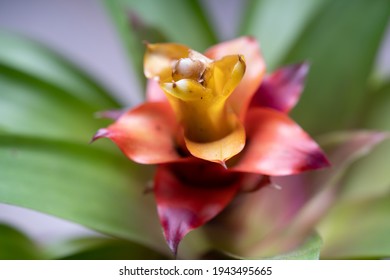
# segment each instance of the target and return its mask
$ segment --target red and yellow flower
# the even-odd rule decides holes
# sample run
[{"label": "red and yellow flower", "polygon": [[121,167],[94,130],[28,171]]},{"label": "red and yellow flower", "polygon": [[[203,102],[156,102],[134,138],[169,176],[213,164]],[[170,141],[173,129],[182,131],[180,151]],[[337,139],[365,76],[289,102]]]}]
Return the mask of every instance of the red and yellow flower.
[{"label": "red and yellow flower", "polygon": [[287,115],[299,99],[308,67],[305,63],[288,66],[264,77],[265,71],[265,64],[256,41],[249,37],[244,37],[217,45],[201,54],[183,45],[169,43],[148,45],[144,61],[144,71],[148,79],[147,98],[146,102],[122,115],[112,125],[97,132],[94,139],[105,137],[114,141],[127,157],[136,162],[143,164],[157,164],[153,190],[156,197],[158,213],[169,246],[176,255],[179,242],[191,230],[203,225],[221,212],[239,192],[254,190],[270,182],[269,177],[296,174],[301,172],[325,167],[329,164],[323,152],[314,140]]}]

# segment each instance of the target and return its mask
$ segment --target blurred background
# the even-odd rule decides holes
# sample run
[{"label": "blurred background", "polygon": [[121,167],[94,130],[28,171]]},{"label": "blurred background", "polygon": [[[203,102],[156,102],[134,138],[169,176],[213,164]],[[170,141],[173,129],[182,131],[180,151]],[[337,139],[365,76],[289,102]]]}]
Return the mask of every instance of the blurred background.
[{"label": "blurred background", "polygon": [[[137,73],[128,62],[126,52],[112,20],[105,6],[100,0],[0,0],[0,29],[32,38],[55,50],[85,70],[102,83],[106,87],[126,106],[134,106],[142,101],[142,86],[137,78]],[[15,206],[0,204],[0,221],[13,225],[37,241],[42,243],[56,241],[74,236],[98,234],[79,225],[47,215]],[[250,1],[236,0],[202,0],[201,6],[220,41],[234,38],[243,28],[241,22],[245,20],[245,15]],[[264,47],[264,55],[272,71],[283,61],[277,59],[277,55],[283,52],[282,47],[289,43],[290,32],[284,33],[283,24],[279,26],[277,22],[287,15],[281,14],[270,27],[262,25],[262,21],[268,22],[265,15],[259,16],[258,30],[248,29],[258,37],[262,34],[265,40],[260,42]],[[390,79],[390,25],[388,25],[382,38],[380,31],[376,31],[380,40],[380,49],[375,55],[375,62],[370,80],[374,85],[377,80],[383,81]],[[312,110],[302,113],[297,113],[297,118],[303,119],[303,127],[315,134],[331,131],[330,123],[336,123],[338,117],[322,124],[323,129],[317,129],[308,115],[314,115]],[[296,46],[284,56],[283,62],[306,55]],[[302,6],[291,5],[290,9],[291,13],[298,13],[313,6],[309,1],[300,1]],[[329,112],[319,117],[326,118],[331,116],[330,110],[343,110],[342,101],[340,107],[321,109]],[[271,12],[279,7],[275,4],[269,6],[263,13]],[[332,58],[332,50],[329,50],[324,59],[330,60],[339,58]],[[362,36],[361,40],[365,40],[364,34],[369,34],[371,30],[362,30]],[[353,20],[344,26],[336,26],[331,28],[349,28],[348,24],[353,24]],[[275,1],[282,5],[286,4],[290,1]],[[383,120],[384,129],[390,120]],[[267,39],[273,36],[277,39],[272,41]],[[353,78],[360,79],[359,74]],[[256,19],[252,19],[252,27]],[[327,27],[319,26],[319,30]],[[306,104],[311,101],[309,96]],[[149,24],[149,18],[144,20]],[[342,127],[336,124],[336,129]],[[387,159],[384,164],[390,164]],[[339,16],[335,10],[335,17]],[[360,44],[358,39],[355,44]],[[360,21],[366,20],[361,17]],[[350,118],[347,122],[352,123]],[[369,127],[368,123],[364,124]]]}]

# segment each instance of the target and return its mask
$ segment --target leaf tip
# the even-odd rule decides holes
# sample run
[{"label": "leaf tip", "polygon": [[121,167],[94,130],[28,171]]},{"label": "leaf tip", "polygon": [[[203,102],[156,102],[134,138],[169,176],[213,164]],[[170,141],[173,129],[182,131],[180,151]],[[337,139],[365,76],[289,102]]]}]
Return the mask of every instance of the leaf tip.
[{"label": "leaf tip", "polygon": [[181,241],[188,232],[197,227],[194,222],[194,216],[191,212],[184,209],[175,209],[171,208],[159,207],[160,220],[163,228],[165,238],[168,246],[173,254],[175,258],[177,258],[178,248]]},{"label": "leaf tip", "polygon": [[92,138],[89,143],[91,144],[97,140],[101,138],[107,137],[109,133],[109,131],[108,130],[104,128],[105,129],[99,129]]},{"label": "leaf tip", "polygon": [[307,168],[311,170],[326,168],[331,166],[332,165],[331,163],[325,154],[320,150],[316,150],[310,154],[307,160]]},{"label": "leaf tip", "polygon": [[224,160],[222,161],[217,162],[226,170],[228,169],[227,164],[226,166],[226,161]]}]

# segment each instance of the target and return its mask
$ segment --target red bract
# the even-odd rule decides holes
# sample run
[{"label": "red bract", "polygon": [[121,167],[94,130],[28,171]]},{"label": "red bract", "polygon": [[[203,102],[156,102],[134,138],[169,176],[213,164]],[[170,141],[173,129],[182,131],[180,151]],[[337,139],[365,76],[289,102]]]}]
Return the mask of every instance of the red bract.
[{"label": "red bract", "polygon": [[114,141],[127,157],[141,164],[157,164],[157,170],[154,182],[154,189],[160,221],[163,227],[166,239],[172,251],[176,254],[178,244],[185,234],[209,221],[222,211],[232,200],[239,191],[254,190],[266,184],[268,176],[276,176],[296,174],[303,171],[321,168],[329,165],[324,154],[315,141],[285,114],[298,102],[308,68],[305,63],[285,67],[268,76],[261,83],[265,68],[257,42],[253,38],[244,37],[217,45],[205,52],[206,57],[182,45],[168,44],[149,45],[145,60],[145,72],[148,78],[147,101],[140,106],[124,114],[113,124],[107,128],[99,130],[94,139],[105,137]]}]

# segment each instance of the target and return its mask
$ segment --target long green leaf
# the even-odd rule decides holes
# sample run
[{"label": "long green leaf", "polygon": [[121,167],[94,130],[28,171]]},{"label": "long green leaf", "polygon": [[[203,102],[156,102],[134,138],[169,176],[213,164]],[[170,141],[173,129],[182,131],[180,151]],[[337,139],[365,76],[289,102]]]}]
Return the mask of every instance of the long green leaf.
[{"label": "long green leaf", "polygon": [[282,60],[286,55],[289,50],[297,40],[307,25],[313,18],[327,0],[318,0],[314,1],[302,0],[292,0],[288,1],[282,0],[252,0],[248,6],[247,15],[244,19],[240,34],[255,36],[261,44],[262,51],[267,64],[268,69],[272,70],[279,66]]},{"label": "long green leaf", "polygon": [[34,136],[75,140],[87,143],[98,129],[107,125],[108,121],[95,119],[94,114],[99,111],[117,107],[119,106],[106,91],[71,64],[39,44],[27,39],[4,33],[0,33],[0,131],[9,133]]},{"label": "long green leaf", "polygon": [[4,132],[45,137],[77,140],[87,144],[98,128],[104,127],[107,123],[107,120],[97,120],[93,115],[104,107],[89,104],[45,82],[27,75],[23,73],[0,65],[0,130]]},{"label": "long green leaf", "polygon": [[131,0],[119,0],[127,11],[135,13],[148,24],[159,28],[170,40],[174,42],[186,44],[195,50],[202,51],[216,43],[217,39],[210,26],[204,14],[200,5],[197,0],[189,0],[185,1],[179,0],[168,0],[164,1],[148,0],[141,1]]},{"label": "long green leaf", "polygon": [[[278,255],[267,258],[260,258],[252,257],[249,259],[258,259],[281,260],[315,260],[319,259],[320,255],[321,248],[323,244],[321,237],[316,233],[314,233],[306,239],[300,246],[290,251],[283,254]],[[210,259],[247,259],[240,256],[236,255],[226,252],[217,251],[213,251],[205,256],[205,258]]]},{"label": "long green leaf", "polygon": [[307,60],[311,63],[311,67],[305,92],[293,115],[300,124],[312,133],[322,133],[347,127],[354,120],[363,101],[367,80],[371,72],[384,31],[390,16],[390,2],[386,0],[370,1],[363,0],[349,1],[331,0],[309,24],[307,28],[284,60],[285,63]]},{"label": "long green leaf", "polygon": [[387,195],[356,201],[341,203],[331,211],[330,215],[324,221],[319,228],[324,240],[324,246],[322,254],[323,258],[382,258],[390,256],[390,225],[389,221],[390,209],[390,197],[389,193]]},{"label": "long green leaf", "polygon": [[22,73],[30,78],[43,81],[49,85],[76,97],[88,103],[99,106],[103,106],[107,108],[111,108],[118,107],[118,104],[100,84],[89,77],[81,70],[64,59],[64,58],[38,43],[32,40],[4,32],[0,32],[0,66],[5,67],[14,71]]},{"label": "long green leaf", "polygon": [[[379,146],[376,150],[363,160],[354,165],[345,182],[343,197],[346,199],[358,199],[378,196],[390,191],[390,175],[389,171],[390,159],[390,140]],[[388,83],[378,89],[372,90],[368,93],[367,99],[364,110],[361,114],[361,120],[358,125],[365,128],[381,131],[386,131],[390,132],[390,83]]]},{"label": "long green leaf", "polygon": [[43,259],[45,258],[43,254],[37,246],[26,236],[20,232],[16,229],[5,224],[0,224],[0,260],[24,260]]},{"label": "long green leaf", "polygon": [[78,260],[125,260],[158,259],[166,259],[167,257],[139,244],[123,240],[108,238],[82,238],[70,240],[54,245],[48,248],[48,255],[55,259]]},{"label": "long green leaf", "polygon": [[152,195],[143,194],[144,189],[151,176],[150,169],[135,164],[123,157],[119,157],[87,145],[75,144],[64,142],[6,135],[0,135],[0,202],[33,209],[78,223],[95,230],[111,235],[133,240],[161,250],[166,248],[158,221]]},{"label": "long green leaf", "polygon": [[296,249],[285,254],[269,258],[270,259],[277,260],[315,260],[319,259],[320,255],[320,253],[323,243],[322,238],[316,233],[307,238],[307,239],[301,246]]},{"label": "long green leaf", "polygon": [[145,86],[145,79],[143,71],[143,63],[144,47],[141,41],[138,40],[136,34],[131,30],[129,14],[125,7],[120,0],[105,0],[104,3],[108,12],[117,31],[117,33],[120,39],[129,62],[133,67],[134,73],[136,73],[138,80],[141,85]]},{"label": "long green leaf", "polygon": [[[346,179],[343,188],[342,196],[328,217],[324,220],[319,228],[324,237],[325,243],[323,254],[324,258],[381,258],[390,256],[390,227],[388,221],[390,213],[390,180],[389,171],[390,145],[389,140],[379,146],[374,152],[353,166]],[[390,85],[386,84],[378,90],[369,92],[365,109],[362,113],[360,126],[367,128],[385,131],[390,131]]]}]

